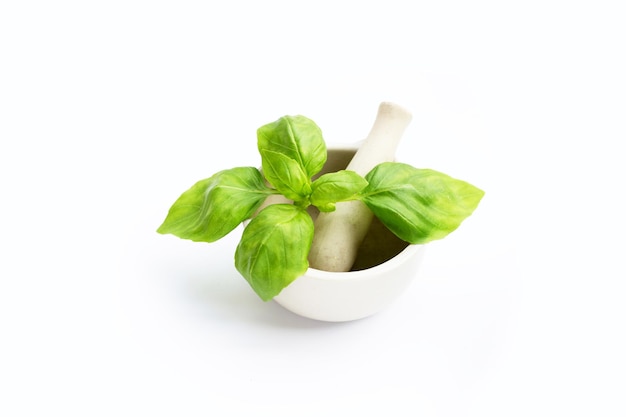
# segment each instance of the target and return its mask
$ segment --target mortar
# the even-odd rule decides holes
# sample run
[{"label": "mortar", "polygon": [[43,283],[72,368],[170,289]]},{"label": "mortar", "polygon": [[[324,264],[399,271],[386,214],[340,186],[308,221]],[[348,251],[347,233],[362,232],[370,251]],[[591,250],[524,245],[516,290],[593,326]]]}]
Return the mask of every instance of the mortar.
[{"label": "mortar", "polygon": [[[398,238],[375,218],[360,248],[352,270],[348,272],[330,272],[312,268],[285,288],[274,300],[281,306],[298,315],[318,320],[336,322],[360,319],[371,315],[385,308],[401,295],[417,273],[423,257],[424,245],[410,245]],[[329,147],[327,162],[319,175],[345,169],[357,150],[358,145]],[[314,219],[319,213],[315,210],[308,210]]]}]

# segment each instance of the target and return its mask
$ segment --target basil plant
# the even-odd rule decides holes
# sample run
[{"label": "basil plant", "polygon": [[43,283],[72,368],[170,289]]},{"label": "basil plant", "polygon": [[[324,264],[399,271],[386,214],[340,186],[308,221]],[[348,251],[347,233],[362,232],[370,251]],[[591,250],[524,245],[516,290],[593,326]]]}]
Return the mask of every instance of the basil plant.
[{"label": "basil plant", "polygon": [[[254,167],[238,167],[221,171],[196,183],[179,197],[171,207],[164,221],[157,231],[198,242],[214,242],[225,236],[246,220],[251,220],[245,228],[235,253],[235,266],[262,300],[270,300],[298,277],[305,273],[309,265],[307,259],[314,233],[314,224],[306,209],[312,204],[323,212],[334,211],[336,203],[354,200],[361,200],[387,228],[401,239],[412,244],[423,244],[446,236],[457,228],[474,211],[484,194],[482,190],[468,183],[430,169],[419,169],[404,163],[388,162],[379,164],[364,177],[347,170],[324,174],[313,180],[327,161],[327,150],[320,128],[311,120],[303,116],[286,116],[257,129],[257,142],[262,170]],[[279,193],[294,204],[271,204],[258,211],[267,197]]]}]

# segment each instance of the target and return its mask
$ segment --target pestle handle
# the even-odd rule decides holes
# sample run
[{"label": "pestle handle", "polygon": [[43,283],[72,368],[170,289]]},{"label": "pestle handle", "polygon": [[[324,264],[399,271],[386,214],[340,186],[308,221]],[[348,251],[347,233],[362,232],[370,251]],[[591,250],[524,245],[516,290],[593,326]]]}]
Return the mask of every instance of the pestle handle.
[{"label": "pestle handle", "polygon": [[354,171],[363,176],[364,176],[379,163],[393,161],[395,158],[395,154],[405,129],[412,119],[412,115],[404,108],[396,104],[388,102],[383,102],[379,106],[377,115],[373,125],[367,137],[358,150],[346,169]]}]

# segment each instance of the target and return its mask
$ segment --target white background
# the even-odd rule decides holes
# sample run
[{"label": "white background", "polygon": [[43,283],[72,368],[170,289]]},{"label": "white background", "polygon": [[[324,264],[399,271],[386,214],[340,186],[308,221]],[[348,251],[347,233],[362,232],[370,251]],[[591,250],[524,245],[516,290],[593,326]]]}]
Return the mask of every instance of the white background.
[{"label": "white background", "polygon": [[[338,416],[355,415],[424,416],[626,416],[624,220],[624,141],[626,137],[626,18],[617,1],[431,2],[240,2],[175,1],[40,2],[8,0],[0,4],[0,243],[0,415],[7,416]],[[255,129],[286,114],[304,114],[319,123],[329,144],[359,141],[367,135],[380,101],[400,103],[414,114],[400,149],[402,160],[464,179],[487,191],[478,209],[452,236],[428,246],[424,263],[407,292],[385,311],[363,320],[338,325],[296,317],[273,302],[262,303],[235,270],[232,258],[241,230],[214,244],[193,243],[155,233],[173,200],[196,181],[226,167],[258,165]]]}]

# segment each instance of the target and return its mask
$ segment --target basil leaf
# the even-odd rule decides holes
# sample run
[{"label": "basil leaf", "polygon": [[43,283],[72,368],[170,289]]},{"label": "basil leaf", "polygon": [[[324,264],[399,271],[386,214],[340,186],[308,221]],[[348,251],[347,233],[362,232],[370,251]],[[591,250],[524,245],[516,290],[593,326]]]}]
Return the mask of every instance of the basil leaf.
[{"label": "basil leaf", "polygon": [[362,193],[361,199],[384,225],[400,238],[410,243],[421,244],[445,237],[459,226],[464,219],[471,215],[484,195],[483,191],[468,183],[430,169],[419,169],[403,163],[387,162],[378,165],[364,177],[370,183]]},{"label": "basil leaf", "polygon": [[354,171],[344,170],[328,173],[321,176],[312,183],[311,204],[315,205],[322,211],[334,211],[334,203],[353,199],[357,194],[367,186],[367,181],[361,176]]},{"label": "basil leaf", "polygon": [[262,175],[257,168],[249,167],[239,167],[218,172],[209,178],[199,181],[181,195],[171,207],[166,218],[156,232],[163,234],[172,234],[181,238],[194,241],[213,242],[223,237],[254,213],[269,194],[274,192],[265,185]]},{"label": "basil leaf", "polygon": [[235,265],[237,269],[249,283],[255,292],[266,302],[280,293],[283,288],[305,273],[308,267],[308,255],[313,237],[313,222],[310,216],[304,209],[288,204],[274,204],[263,209],[257,216],[253,218],[244,230],[242,237],[235,254]]},{"label": "basil leaf", "polygon": [[318,173],[325,164],[327,156],[326,146],[320,128],[311,120],[303,116],[284,116],[276,121],[265,125],[257,129],[258,147],[259,151],[263,156],[263,151],[270,151],[282,154],[298,163],[309,178]]},{"label": "basil leaf", "polygon": [[302,169],[302,167],[294,160],[283,154],[268,150],[261,151],[263,173],[268,181],[280,192],[289,199],[296,201],[306,200],[311,192],[310,179]]}]

